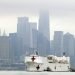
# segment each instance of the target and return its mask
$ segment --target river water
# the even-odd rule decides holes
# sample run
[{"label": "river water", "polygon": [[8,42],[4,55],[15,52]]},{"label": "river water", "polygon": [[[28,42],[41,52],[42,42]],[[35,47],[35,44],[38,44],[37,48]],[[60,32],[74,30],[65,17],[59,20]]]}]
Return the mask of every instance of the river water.
[{"label": "river water", "polygon": [[0,71],[0,75],[75,75],[75,72],[31,72],[19,71]]}]

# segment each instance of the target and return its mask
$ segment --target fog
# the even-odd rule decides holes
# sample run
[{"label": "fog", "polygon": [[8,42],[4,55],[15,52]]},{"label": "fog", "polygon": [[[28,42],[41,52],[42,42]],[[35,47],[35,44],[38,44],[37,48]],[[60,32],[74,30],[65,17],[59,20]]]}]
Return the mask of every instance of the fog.
[{"label": "fog", "polygon": [[17,26],[16,28],[17,22],[17,17],[26,16],[30,17],[31,21],[35,21],[38,22],[39,11],[42,10],[48,10],[50,14],[50,27],[51,39],[53,35],[53,32],[56,30],[60,30],[65,32],[63,33],[69,32],[75,35],[75,0],[0,0],[0,27],[3,33],[4,28],[5,29],[7,34],[11,32],[16,32],[16,30]]}]

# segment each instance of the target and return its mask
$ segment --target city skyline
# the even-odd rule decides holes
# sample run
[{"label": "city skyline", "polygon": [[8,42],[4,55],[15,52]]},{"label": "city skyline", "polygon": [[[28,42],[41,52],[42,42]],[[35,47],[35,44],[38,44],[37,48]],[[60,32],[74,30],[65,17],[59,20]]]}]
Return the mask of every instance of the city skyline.
[{"label": "city skyline", "polygon": [[14,1],[16,0],[11,1],[7,0],[0,0],[0,26],[2,33],[5,28],[5,30],[8,36],[9,33],[12,33],[18,31],[16,30],[17,28],[17,17],[21,17],[25,16],[30,17],[30,21],[34,21],[38,23],[38,19],[39,11],[43,9],[48,9],[50,13],[50,27],[51,25],[50,29],[51,27],[50,31],[51,39],[53,39],[54,30],[55,31],[59,30],[60,31],[64,31],[66,34],[66,32],[70,32],[70,33],[75,35],[75,7],[74,9],[75,5],[75,1],[73,0],[68,0],[70,1],[64,0],[59,1],[61,0],[51,0],[53,1],[49,0],[46,0],[42,1],[38,0],[34,1],[36,0],[29,1],[31,0],[24,0],[20,1],[22,0],[17,1],[19,0]]},{"label": "city skyline", "polygon": [[[42,57],[40,56],[46,57],[44,56],[48,57],[44,59],[47,59],[43,61],[41,62],[45,62],[47,60],[48,63],[52,64],[56,63],[56,65],[53,66],[53,70],[54,68],[56,72],[58,70],[57,66],[57,63],[61,64],[62,65],[58,65],[61,70],[63,69],[62,62],[65,66],[66,63],[70,65],[70,68],[67,64],[67,67],[69,70],[74,67],[75,70],[75,1],[73,0],[68,0],[70,1],[64,0],[0,0],[0,70],[21,70],[25,70],[27,67],[25,58],[26,56],[30,56],[30,60],[33,64],[35,62],[35,64],[37,63],[36,60],[39,61],[35,58],[38,56]],[[34,68],[40,71],[42,63],[40,62],[39,62],[39,66],[35,65]],[[44,69],[45,67],[44,71],[49,68],[51,72],[52,70],[47,64],[47,68],[45,65]],[[65,57],[68,58],[70,58],[69,62],[66,62]],[[49,58],[50,55],[54,57]],[[26,62],[29,63],[30,66],[30,64],[29,60],[28,62]],[[32,67],[34,65],[32,64],[31,64]],[[61,59],[59,62],[59,58]],[[40,67],[39,68],[39,69],[36,68]],[[65,62],[62,61],[64,60]],[[48,61],[49,60],[51,61]]]},{"label": "city skyline", "polygon": [[[37,27],[37,23],[35,22],[31,22],[29,21],[29,17],[18,17],[17,20],[17,32],[13,33],[10,33],[9,36],[6,36],[5,30],[2,37],[1,35],[0,38],[0,61],[2,62],[0,62],[3,66],[6,65],[8,66],[10,63],[11,69],[14,69],[17,65],[18,63],[19,67],[16,67],[16,69],[20,67],[20,63],[22,63],[21,67],[24,69],[22,66],[23,64],[24,66],[24,60],[25,56],[27,56],[31,54],[34,54],[35,52],[39,55],[44,56],[51,55],[60,56],[58,57],[64,56],[62,57],[68,56],[72,58],[74,58],[75,54],[75,38],[72,34],[68,33],[67,34],[63,34],[63,31],[56,31],[54,32],[54,36],[53,40],[48,39],[50,38],[49,35],[50,37],[49,33],[50,34],[49,30],[50,32],[49,25],[50,27],[49,22],[49,16],[48,11],[43,11],[39,16],[39,22]],[[73,59],[72,62],[74,63]],[[11,66],[16,65],[13,67]],[[38,26],[38,30],[37,28]]]},{"label": "city skyline", "polygon": [[[68,32],[74,35],[75,37],[74,28],[73,25],[70,24],[69,26],[67,25],[68,27],[67,27],[66,28],[63,26],[59,24],[57,25],[58,22],[59,20],[56,17],[57,21],[55,20],[55,22],[57,22],[55,25],[53,23],[52,21],[53,21],[53,19],[50,19],[50,21],[49,22],[51,22],[51,23],[49,23],[50,24],[50,39],[53,40],[53,36],[54,36],[54,31],[63,31],[64,32],[64,34]],[[18,17],[12,18],[13,19],[13,26],[11,26],[11,23],[9,23],[9,21],[8,21],[10,18],[7,20],[6,21],[3,18],[1,24],[0,24],[0,33],[1,33],[1,35],[3,35],[3,33],[5,31],[7,36],[11,33],[17,32],[17,19]],[[36,18],[36,17],[21,16],[21,17],[28,17],[29,18],[29,22],[34,22],[37,23],[38,26],[38,17]],[[8,26],[5,26],[6,25],[8,24]],[[1,26],[3,24],[4,26]],[[70,27],[70,25],[73,27]],[[4,23],[6,24],[4,25]],[[53,27],[53,25],[55,26]],[[69,27],[71,28],[69,29]],[[5,19],[6,19],[6,18]],[[4,21],[4,22],[3,21]],[[62,23],[63,24],[63,23]],[[53,24],[53,25],[52,25]],[[38,27],[37,27],[38,28]]]}]

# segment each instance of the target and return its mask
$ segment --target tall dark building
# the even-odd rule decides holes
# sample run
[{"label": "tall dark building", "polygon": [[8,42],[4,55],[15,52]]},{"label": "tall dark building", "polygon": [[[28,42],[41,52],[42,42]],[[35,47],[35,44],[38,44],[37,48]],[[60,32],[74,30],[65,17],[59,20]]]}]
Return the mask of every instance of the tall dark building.
[{"label": "tall dark building", "polygon": [[40,11],[39,21],[39,25],[38,29],[39,27],[39,31],[42,35],[43,33],[43,36],[47,38],[47,40],[51,41],[50,40],[50,32],[49,19],[49,12],[43,11],[41,13]]},{"label": "tall dark building", "polygon": [[73,56],[74,54],[74,40],[75,40],[73,35],[69,33],[66,33],[63,38],[63,45],[64,51],[66,56]]},{"label": "tall dark building", "polygon": [[0,63],[4,64],[9,63],[9,37],[5,35],[1,36],[0,37]]},{"label": "tall dark building", "polygon": [[26,51],[26,53],[30,54],[34,53],[35,48],[37,44],[36,40],[37,42],[37,35],[36,37],[37,33],[36,35],[37,27],[37,23],[33,22],[29,22],[30,28],[29,27],[30,31],[29,39],[30,37],[29,43],[30,41],[29,51]]},{"label": "tall dark building", "polygon": [[32,43],[33,41],[33,46],[34,50],[37,49],[37,43],[38,31],[35,29],[32,30],[32,36],[33,38]]},{"label": "tall dark building", "polygon": [[50,54],[53,55],[55,54],[54,49],[54,40],[50,40]]},{"label": "tall dark building", "polygon": [[[23,57],[24,54],[25,56],[26,51],[30,52],[30,26],[29,22],[28,17],[19,17],[18,20],[17,29],[18,43],[18,49],[20,49]],[[22,46],[22,47],[19,46],[23,45]]]},{"label": "tall dark building", "polygon": [[22,39],[25,46],[28,47],[30,46],[30,26],[29,22],[28,17],[19,17],[18,20],[17,29],[18,37],[20,37]]},{"label": "tall dark building", "polygon": [[10,48],[9,46],[10,50],[9,53],[10,51],[10,62],[13,63],[20,61],[19,60],[19,56],[21,52],[19,52],[18,47],[18,42],[17,33],[10,33],[9,36],[9,42],[10,46],[9,44]]},{"label": "tall dark building", "polygon": [[55,31],[54,34],[54,51],[56,56],[62,56],[64,51],[63,50],[63,32],[61,31]]},{"label": "tall dark building", "polygon": [[[29,22],[29,21],[28,17],[19,17],[18,19],[17,30],[18,44],[18,51],[20,49],[22,52],[21,51],[22,55],[21,56],[25,55],[24,56],[26,55],[24,54],[31,54],[33,52],[34,46],[33,48],[34,42],[34,41],[36,38],[37,37],[34,38],[35,35],[34,34],[33,30],[37,30],[37,23],[33,22]],[[36,45],[36,44],[35,43],[35,45]],[[20,47],[21,46],[23,47]]]},{"label": "tall dark building", "polygon": [[[34,48],[34,42],[33,41],[35,40],[36,36],[36,34],[35,34],[37,30],[37,23],[33,22],[28,23],[30,24],[30,42],[31,48]],[[35,37],[34,38],[34,36],[35,36]],[[36,40],[37,40],[37,39],[36,38]],[[36,45],[36,44],[35,43],[35,45]]]},{"label": "tall dark building", "polygon": [[38,46],[37,46],[39,54],[45,56],[49,54],[50,54],[50,33],[49,20],[49,12],[44,11],[42,12],[41,12],[39,17],[39,21],[38,34]]}]

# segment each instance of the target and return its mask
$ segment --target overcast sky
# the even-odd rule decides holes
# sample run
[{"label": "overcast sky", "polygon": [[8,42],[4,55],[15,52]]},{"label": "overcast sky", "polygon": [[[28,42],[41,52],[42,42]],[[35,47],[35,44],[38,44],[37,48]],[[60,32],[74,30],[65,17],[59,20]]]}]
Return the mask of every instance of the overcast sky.
[{"label": "overcast sky", "polygon": [[4,28],[5,29],[7,34],[9,33],[16,32],[17,26],[16,27],[17,23],[17,17],[26,16],[30,17],[30,20],[38,22],[36,21],[38,21],[37,17],[39,12],[39,10],[44,9],[45,9],[49,10],[50,14],[50,28],[51,38],[52,40],[53,32],[57,30],[58,31],[60,30],[66,32],[64,33],[69,32],[70,32],[70,33],[75,35],[75,0],[0,0],[0,27],[3,33]]}]

